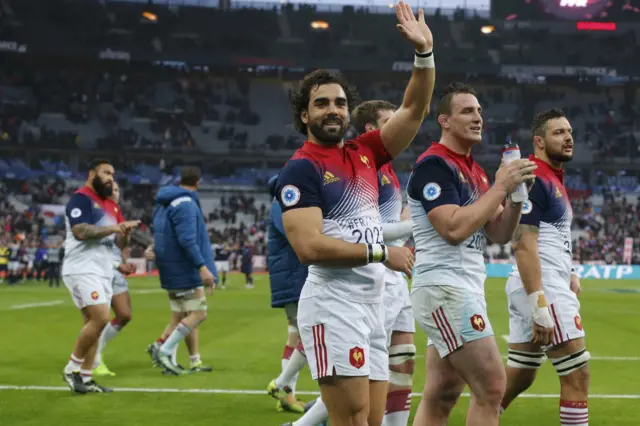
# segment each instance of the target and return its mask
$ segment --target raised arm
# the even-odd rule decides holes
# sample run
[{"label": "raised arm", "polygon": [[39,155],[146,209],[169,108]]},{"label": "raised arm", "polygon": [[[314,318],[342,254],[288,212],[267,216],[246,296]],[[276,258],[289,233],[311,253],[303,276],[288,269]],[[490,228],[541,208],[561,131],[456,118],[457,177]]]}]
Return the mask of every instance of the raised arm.
[{"label": "raised arm", "polygon": [[396,6],[396,12],[398,20],[398,28],[405,38],[414,46],[416,53],[412,75],[405,91],[401,106],[381,129],[381,139],[389,155],[395,157],[405,150],[415,137],[424,119],[428,114],[435,83],[435,66],[433,58],[433,37],[430,30],[425,22],[423,9],[419,9],[417,20],[409,5],[401,1]]}]

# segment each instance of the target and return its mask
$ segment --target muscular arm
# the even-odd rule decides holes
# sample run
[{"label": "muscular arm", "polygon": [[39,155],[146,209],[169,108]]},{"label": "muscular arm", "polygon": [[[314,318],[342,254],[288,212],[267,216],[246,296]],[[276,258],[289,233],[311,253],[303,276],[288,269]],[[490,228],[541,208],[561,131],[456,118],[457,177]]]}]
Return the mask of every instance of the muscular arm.
[{"label": "muscular arm", "polygon": [[334,238],[329,237],[322,234],[323,218],[321,209],[316,207],[294,209],[287,211],[282,216],[285,232],[288,240],[302,264],[310,265],[314,264],[332,267],[347,268],[367,265],[367,250],[365,244],[350,243]]},{"label": "muscular arm", "polygon": [[409,82],[405,91],[402,103],[398,110],[394,113],[384,125],[381,130],[381,137],[383,145],[391,157],[395,157],[405,150],[415,137],[424,119],[429,113],[430,103],[432,98],[435,82],[435,68],[414,68]]},{"label": "muscular arm", "polygon": [[508,201],[505,207],[499,206],[495,214],[494,218],[489,221],[485,226],[485,231],[489,239],[494,242],[500,244],[506,244],[511,240],[515,230],[520,220],[522,208],[522,203],[512,203]]},{"label": "muscular arm", "polygon": [[130,234],[126,235],[118,234],[117,236],[116,234],[115,242],[116,246],[120,248],[121,250],[128,246],[129,243],[131,238]]},{"label": "muscular arm", "polygon": [[118,230],[117,226],[101,226],[93,225],[86,223],[80,223],[73,226],[71,230],[74,237],[75,238],[80,241],[96,239],[100,239],[116,233]]},{"label": "muscular arm", "polygon": [[497,210],[506,196],[506,190],[499,186],[494,186],[475,202],[466,206],[462,206],[449,204],[440,206],[435,208],[428,213],[428,218],[436,230],[449,244],[456,245],[460,244],[484,226],[495,214]]},{"label": "muscular arm", "polygon": [[517,267],[521,277],[526,293],[530,294],[536,291],[542,290],[541,275],[541,266],[538,251],[538,242],[539,228],[532,225],[521,224],[517,226],[512,239],[512,247],[515,253]]}]

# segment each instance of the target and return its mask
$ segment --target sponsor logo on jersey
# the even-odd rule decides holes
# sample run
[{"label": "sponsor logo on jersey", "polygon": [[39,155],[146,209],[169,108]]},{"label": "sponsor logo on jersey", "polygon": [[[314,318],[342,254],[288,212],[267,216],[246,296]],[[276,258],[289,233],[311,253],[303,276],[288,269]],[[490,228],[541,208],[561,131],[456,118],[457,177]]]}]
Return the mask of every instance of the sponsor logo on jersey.
[{"label": "sponsor logo on jersey", "polygon": [[367,156],[363,155],[360,155],[360,158],[363,163],[368,167],[366,168],[371,168],[370,160],[369,160]]},{"label": "sponsor logo on jersey", "polygon": [[360,369],[365,363],[365,357],[363,349],[357,346],[352,348],[351,347],[349,354],[349,359],[352,366],[358,369]]},{"label": "sponsor logo on jersey", "polygon": [[387,185],[391,183],[389,179],[386,175],[383,174],[381,180],[382,186]]},{"label": "sponsor logo on jersey", "polygon": [[329,171],[325,171],[323,179],[324,181],[324,185],[326,185],[340,181],[340,179],[341,178],[337,177],[330,172]]},{"label": "sponsor logo on jersey", "polygon": [[424,198],[428,201],[432,201],[436,199],[440,196],[441,192],[441,188],[437,183],[433,182],[426,184],[423,190],[423,194]]},{"label": "sponsor logo on jersey", "polygon": [[555,197],[557,198],[561,198],[562,196],[562,194],[556,186],[555,191]]},{"label": "sponsor logo on jersey", "polygon": [[481,332],[485,329],[486,325],[486,324],[482,316],[478,314],[474,314],[470,319],[472,327],[477,331]]},{"label": "sponsor logo on jersey", "polygon": [[583,327],[580,315],[578,314],[576,314],[574,318],[574,322],[577,329],[581,331],[583,330]]},{"label": "sponsor logo on jersey", "polygon": [[295,205],[299,202],[300,198],[300,190],[296,186],[292,185],[285,185],[281,191],[281,196],[282,202],[286,207],[290,207]]}]

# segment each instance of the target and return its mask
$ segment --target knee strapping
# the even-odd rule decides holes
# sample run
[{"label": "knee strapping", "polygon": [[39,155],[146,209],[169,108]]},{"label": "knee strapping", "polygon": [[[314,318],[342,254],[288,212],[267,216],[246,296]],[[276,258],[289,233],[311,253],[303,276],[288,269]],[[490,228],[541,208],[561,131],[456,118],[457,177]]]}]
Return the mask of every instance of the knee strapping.
[{"label": "knee strapping", "polygon": [[537,369],[541,367],[547,359],[544,353],[540,352],[527,352],[508,349],[508,357],[507,364],[509,367],[523,369]]},{"label": "knee strapping", "polygon": [[566,376],[579,369],[586,365],[588,361],[591,357],[590,353],[585,348],[572,354],[559,358],[551,359],[551,361],[557,371],[559,376]]},{"label": "knee strapping", "polygon": [[412,387],[413,360],[415,359],[416,351],[415,345],[411,344],[402,344],[398,345],[394,345],[389,348],[389,366],[399,366],[405,364],[409,364],[410,372],[407,373],[397,372],[390,369],[389,377],[390,383],[397,386],[408,387]]},{"label": "knee strapping", "polygon": [[394,345],[389,348],[389,366],[399,365],[403,364],[408,361],[414,361],[416,353],[416,349],[415,345],[411,344],[401,344],[397,345]]}]

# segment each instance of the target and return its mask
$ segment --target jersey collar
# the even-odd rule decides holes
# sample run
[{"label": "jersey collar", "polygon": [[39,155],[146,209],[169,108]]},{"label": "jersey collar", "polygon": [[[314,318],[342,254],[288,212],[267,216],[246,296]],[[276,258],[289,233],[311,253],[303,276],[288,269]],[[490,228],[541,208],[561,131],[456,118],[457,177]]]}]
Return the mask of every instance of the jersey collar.
[{"label": "jersey collar", "polygon": [[560,182],[564,184],[564,179],[565,173],[564,169],[560,169],[553,167],[549,164],[538,158],[533,155],[530,155],[529,158],[530,161],[534,161],[538,166],[541,171],[543,170],[547,173],[555,175],[559,180]]},{"label": "jersey collar", "polygon": [[433,142],[432,145],[436,150],[440,150],[442,152],[446,155],[455,158],[457,158],[465,163],[469,168],[471,170],[475,162],[471,154],[467,155],[458,153],[452,150],[445,145],[438,142]]}]

